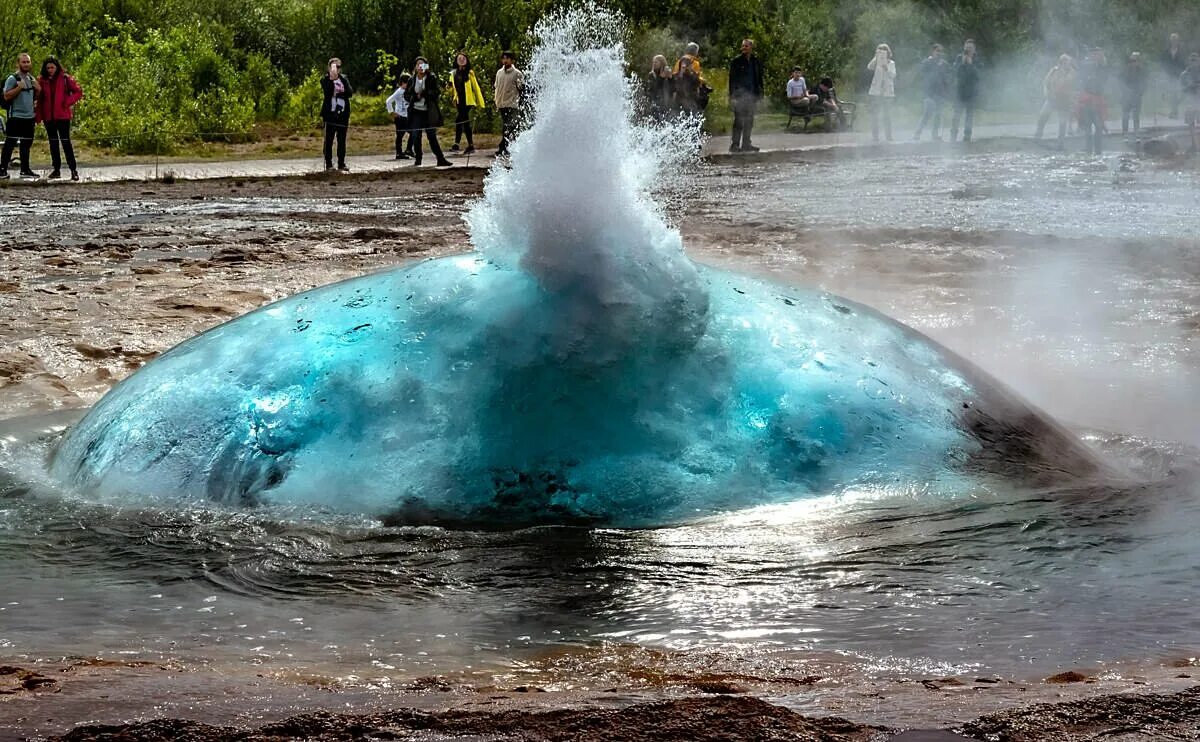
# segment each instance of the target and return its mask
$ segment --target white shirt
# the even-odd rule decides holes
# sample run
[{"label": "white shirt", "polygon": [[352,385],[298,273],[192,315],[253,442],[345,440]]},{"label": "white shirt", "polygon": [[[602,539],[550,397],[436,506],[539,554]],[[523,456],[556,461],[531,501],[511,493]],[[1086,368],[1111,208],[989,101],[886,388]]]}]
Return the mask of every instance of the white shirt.
[{"label": "white shirt", "polygon": [[[413,88],[414,94],[422,94],[425,89],[425,82],[427,78],[418,77],[414,75],[410,84]],[[424,97],[416,100],[412,103],[412,108],[416,110],[423,111],[427,111],[427,105]]]},{"label": "white shirt", "polygon": [[408,103],[404,96],[405,92],[405,88],[399,87],[385,101],[387,112],[396,114],[402,118],[407,118],[408,114]]},{"label": "white shirt", "polygon": [[877,64],[877,57],[871,59],[866,69],[874,72],[868,94],[874,96],[895,97],[895,82],[897,73],[896,66],[893,60],[887,60],[886,64]]},{"label": "white shirt", "polygon": [[787,98],[795,98],[802,97],[807,95],[807,88],[805,79],[802,75],[798,80],[794,78],[789,78],[787,82]]}]

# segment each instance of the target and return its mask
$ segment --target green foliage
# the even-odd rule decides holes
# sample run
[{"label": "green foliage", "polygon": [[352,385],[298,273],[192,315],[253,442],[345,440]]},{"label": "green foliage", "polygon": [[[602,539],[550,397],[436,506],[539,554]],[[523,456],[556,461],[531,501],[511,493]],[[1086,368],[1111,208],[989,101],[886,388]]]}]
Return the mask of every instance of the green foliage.
[{"label": "green foliage", "polygon": [[307,127],[317,127],[320,121],[320,109],[323,98],[320,82],[324,70],[314,70],[297,86],[291,92],[284,108],[283,119],[289,126],[299,129]]}]

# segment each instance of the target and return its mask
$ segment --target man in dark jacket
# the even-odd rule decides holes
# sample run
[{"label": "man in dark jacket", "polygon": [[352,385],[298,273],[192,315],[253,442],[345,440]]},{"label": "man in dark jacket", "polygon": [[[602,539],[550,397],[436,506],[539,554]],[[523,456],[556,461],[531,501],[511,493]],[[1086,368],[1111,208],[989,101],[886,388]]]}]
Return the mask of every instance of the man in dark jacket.
[{"label": "man in dark jacket", "polygon": [[1178,116],[1179,112],[1180,93],[1178,85],[1180,76],[1187,65],[1188,56],[1182,47],[1179,33],[1170,33],[1168,41],[1168,46],[1160,59],[1160,65],[1162,72],[1166,79],[1166,94],[1170,107],[1169,117],[1174,118]]},{"label": "man in dark jacket", "polygon": [[350,118],[350,99],[353,94],[353,89],[349,81],[341,72],[341,60],[335,57],[330,59],[327,73],[320,79],[323,95],[321,116],[324,123],[324,146],[323,151],[326,170],[333,170],[333,142],[336,136],[337,144],[337,166],[340,171],[348,171],[345,160],[346,152],[346,139]]},{"label": "man in dark jacket", "polygon": [[956,141],[958,134],[960,119],[963,119],[963,142],[971,141],[974,115],[981,83],[982,67],[977,54],[974,39],[968,39],[964,42],[963,50],[954,63],[955,95],[951,125],[951,141]]},{"label": "man in dark jacket", "polygon": [[941,141],[941,120],[942,112],[949,87],[950,67],[944,58],[943,45],[935,43],[931,48],[930,54],[921,64],[918,71],[923,95],[923,113],[913,137],[914,141],[919,141],[926,125],[931,124],[933,141]]},{"label": "man in dark jacket", "polygon": [[756,152],[759,148],[752,145],[751,138],[755,111],[763,92],[763,65],[753,53],[753,40],[746,39],[741,42],[741,54],[732,60],[729,67],[729,96],[734,115],[730,152]]}]

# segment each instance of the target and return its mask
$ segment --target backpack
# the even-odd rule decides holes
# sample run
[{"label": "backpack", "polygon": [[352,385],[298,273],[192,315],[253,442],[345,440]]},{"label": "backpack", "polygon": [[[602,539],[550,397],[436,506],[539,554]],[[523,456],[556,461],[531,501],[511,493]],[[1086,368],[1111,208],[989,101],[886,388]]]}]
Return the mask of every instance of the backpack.
[{"label": "backpack", "polygon": [[710,96],[714,89],[706,83],[700,81],[696,95],[697,104],[701,110],[705,110],[709,103]]}]

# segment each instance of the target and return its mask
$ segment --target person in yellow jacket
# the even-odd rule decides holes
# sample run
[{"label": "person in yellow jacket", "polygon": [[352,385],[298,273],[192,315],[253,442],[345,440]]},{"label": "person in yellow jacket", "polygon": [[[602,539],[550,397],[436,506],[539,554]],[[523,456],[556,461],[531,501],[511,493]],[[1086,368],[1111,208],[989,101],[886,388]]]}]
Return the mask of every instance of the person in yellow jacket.
[{"label": "person in yellow jacket", "polygon": [[460,149],[460,143],[464,133],[467,141],[467,146],[463,153],[468,154],[475,152],[471,120],[471,108],[484,106],[483,94],[471,65],[468,55],[464,52],[459,52],[456,56],[452,78],[454,97],[457,113],[455,124],[455,141],[450,151],[457,153]]}]

